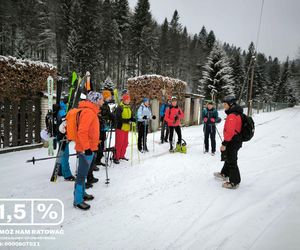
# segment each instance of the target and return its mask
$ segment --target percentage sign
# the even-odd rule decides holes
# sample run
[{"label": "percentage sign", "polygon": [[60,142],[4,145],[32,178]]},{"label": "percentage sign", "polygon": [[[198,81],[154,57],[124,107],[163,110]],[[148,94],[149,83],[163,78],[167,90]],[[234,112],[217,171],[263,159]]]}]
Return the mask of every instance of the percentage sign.
[{"label": "percentage sign", "polygon": [[47,208],[45,204],[41,203],[37,205],[37,208],[38,212],[44,213],[43,214],[42,219],[44,219],[48,216],[50,219],[54,220],[58,218],[58,213],[55,211],[51,211],[51,210],[53,206],[53,204],[50,204]]}]

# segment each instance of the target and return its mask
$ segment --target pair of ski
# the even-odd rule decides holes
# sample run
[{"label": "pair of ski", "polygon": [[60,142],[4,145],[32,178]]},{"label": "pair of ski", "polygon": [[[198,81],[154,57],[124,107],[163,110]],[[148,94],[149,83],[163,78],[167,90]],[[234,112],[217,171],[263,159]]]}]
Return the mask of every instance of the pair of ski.
[{"label": "pair of ski", "polygon": [[[67,108],[66,112],[67,112],[71,109],[77,107],[80,100],[80,97],[83,92],[86,83],[88,78],[90,77],[89,72],[81,79],[79,76],[78,78],[76,72],[73,72],[72,75],[71,87],[69,92],[68,99]],[[64,149],[67,143],[68,143],[66,137],[64,137],[62,141],[60,143],[57,153],[56,159],[50,180],[52,182],[56,182],[59,171],[59,170],[61,163],[60,161],[62,156],[64,152]],[[58,93],[57,97],[60,101],[60,97],[61,93]]]}]

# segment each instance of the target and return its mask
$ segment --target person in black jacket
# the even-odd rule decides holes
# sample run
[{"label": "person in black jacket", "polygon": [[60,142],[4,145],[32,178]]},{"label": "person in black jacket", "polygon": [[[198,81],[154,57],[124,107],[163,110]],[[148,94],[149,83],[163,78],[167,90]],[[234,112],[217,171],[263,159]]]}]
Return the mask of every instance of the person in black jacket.
[{"label": "person in black jacket", "polygon": [[136,120],[130,107],[130,95],[126,94],[122,96],[122,101],[118,107],[117,106],[115,117],[116,128],[115,139],[115,145],[116,151],[114,155],[114,162],[115,164],[119,164],[121,159],[122,160],[127,160],[129,159],[125,157],[126,150],[128,145],[128,139],[130,128],[130,122],[135,122]]}]

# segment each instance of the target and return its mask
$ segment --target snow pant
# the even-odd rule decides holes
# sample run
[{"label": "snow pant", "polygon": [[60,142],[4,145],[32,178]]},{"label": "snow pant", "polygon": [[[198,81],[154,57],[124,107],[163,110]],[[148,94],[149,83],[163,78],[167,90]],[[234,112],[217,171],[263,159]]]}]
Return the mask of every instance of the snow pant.
[{"label": "snow pant", "polygon": [[128,131],[124,131],[120,129],[116,129],[115,144],[116,152],[114,156],[114,159],[118,160],[122,158],[125,158],[125,155],[128,144],[128,137],[129,133]]},{"label": "snow pant", "polygon": [[93,175],[94,167],[96,164],[97,153],[94,153],[94,156],[90,165],[90,167],[88,171],[87,178],[87,182],[91,182],[94,177]]},{"label": "snow pant", "polygon": [[104,150],[105,143],[106,137],[106,133],[105,131],[101,131],[100,134],[100,144],[98,145],[98,149],[96,158],[95,163],[99,165],[104,154],[103,152]]},{"label": "snow pant", "polygon": [[167,122],[163,119],[165,118],[162,118],[161,123],[161,142],[167,141],[169,134],[169,128]]},{"label": "snow pant", "polygon": [[211,140],[211,143],[212,153],[215,153],[216,149],[216,138],[215,140],[216,132],[216,128],[214,124],[206,124],[204,130],[204,135],[205,151],[209,151],[209,136]]},{"label": "snow pant", "polygon": [[79,163],[77,175],[75,183],[74,194],[74,204],[77,205],[83,202],[84,200],[83,198],[85,194],[85,180],[86,178],[93,159],[94,157],[94,153],[91,155],[86,155],[82,153],[80,153],[78,157],[79,159]]},{"label": "snow pant", "polygon": [[[70,171],[69,158],[69,143],[65,142],[59,142],[59,147],[61,147],[61,152],[59,161],[60,163],[61,173],[64,178],[68,178],[68,177],[72,176],[71,169]],[[61,145],[62,144],[64,145]]]},{"label": "snow pant", "polygon": [[228,176],[230,182],[235,184],[239,184],[241,180],[239,169],[237,163],[238,156],[238,152],[242,145],[242,143],[240,142],[232,141],[226,146],[226,150],[222,153],[222,158],[225,162],[223,167],[220,174],[224,174],[227,178]]},{"label": "snow pant", "polygon": [[170,133],[169,137],[170,147],[171,151],[173,148],[173,140],[174,130],[176,131],[178,139],[177,142],[177,144],[181,144],[182,138],[181,131],[181,127],[179,126],[169,126]]},{"label": "snow pant", "polygon": [[138,150],[148,150],[147,147],[147,140],[148,128],[148,124],[146,124],[143,122],[138,122]]}]

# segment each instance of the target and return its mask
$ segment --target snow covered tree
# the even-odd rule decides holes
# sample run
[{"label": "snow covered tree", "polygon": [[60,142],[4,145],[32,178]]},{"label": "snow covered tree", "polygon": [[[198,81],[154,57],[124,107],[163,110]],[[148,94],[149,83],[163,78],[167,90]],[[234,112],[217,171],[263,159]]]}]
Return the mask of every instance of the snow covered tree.
[{"label": "snow covered tree", "polygon": [[108,76],[105,80],[103,84],[103,88],[108,90],[112,90],[111,91],[115,89],[115,85],[110,77]]},{"label": "snow covered tree", "polygon": [[245,78],[245,73],[243,65],[243,62],[240,51],[240,48],[239,48],[232,52],[232,55],[230,59],[230,66],[231,66],[233,70],[232,75],[233,73],[234,87],[234,92],[236,93],[237,97],[238,98],[239,98]]},{"label": "snow covered tree", "polygon": [[232,74],[233,70],[230,66],[229,60],[222,46],[219,42],[216,42],[212,49],[211,53],[209,55],[208,60],[205,66],[204,65],[203,77],[200,82],[199,88],[200,92],[204,93],[207,98],[214,99],[216,102],[226,95],[234,93],[233,88],[234,81]]},{"label": "snow covered tree", "polygon": [[212,49],[216,40],[216,39],[215,35],[213,31],[210,31],[207,37],[206,41],[206,45],[209,51],[209,53]]},{"label": "snow covered tree", "polygon": [[270,80],[270,83],[268,87],[268,93],[271,97],[272,95],[272,101],[276,101],[276,92],[279,86],[280,80],[280,64],[278,58],[276,57],[272,60],[271,56],[270,58],[269,56],[268,67],[269,68],[268,72]]},{"label": "snow covered tree", "polygon": [[161,74],[167,76],[169,73],[170,72],[169,67],[170,64],[169,59],[170,45],[169,36],[169,24],[167,18],[165,18],[164,22],[160,29],[161,29],[160,33],[159,42],[158,59],[159,57],[157,69],[158,74]]}]

